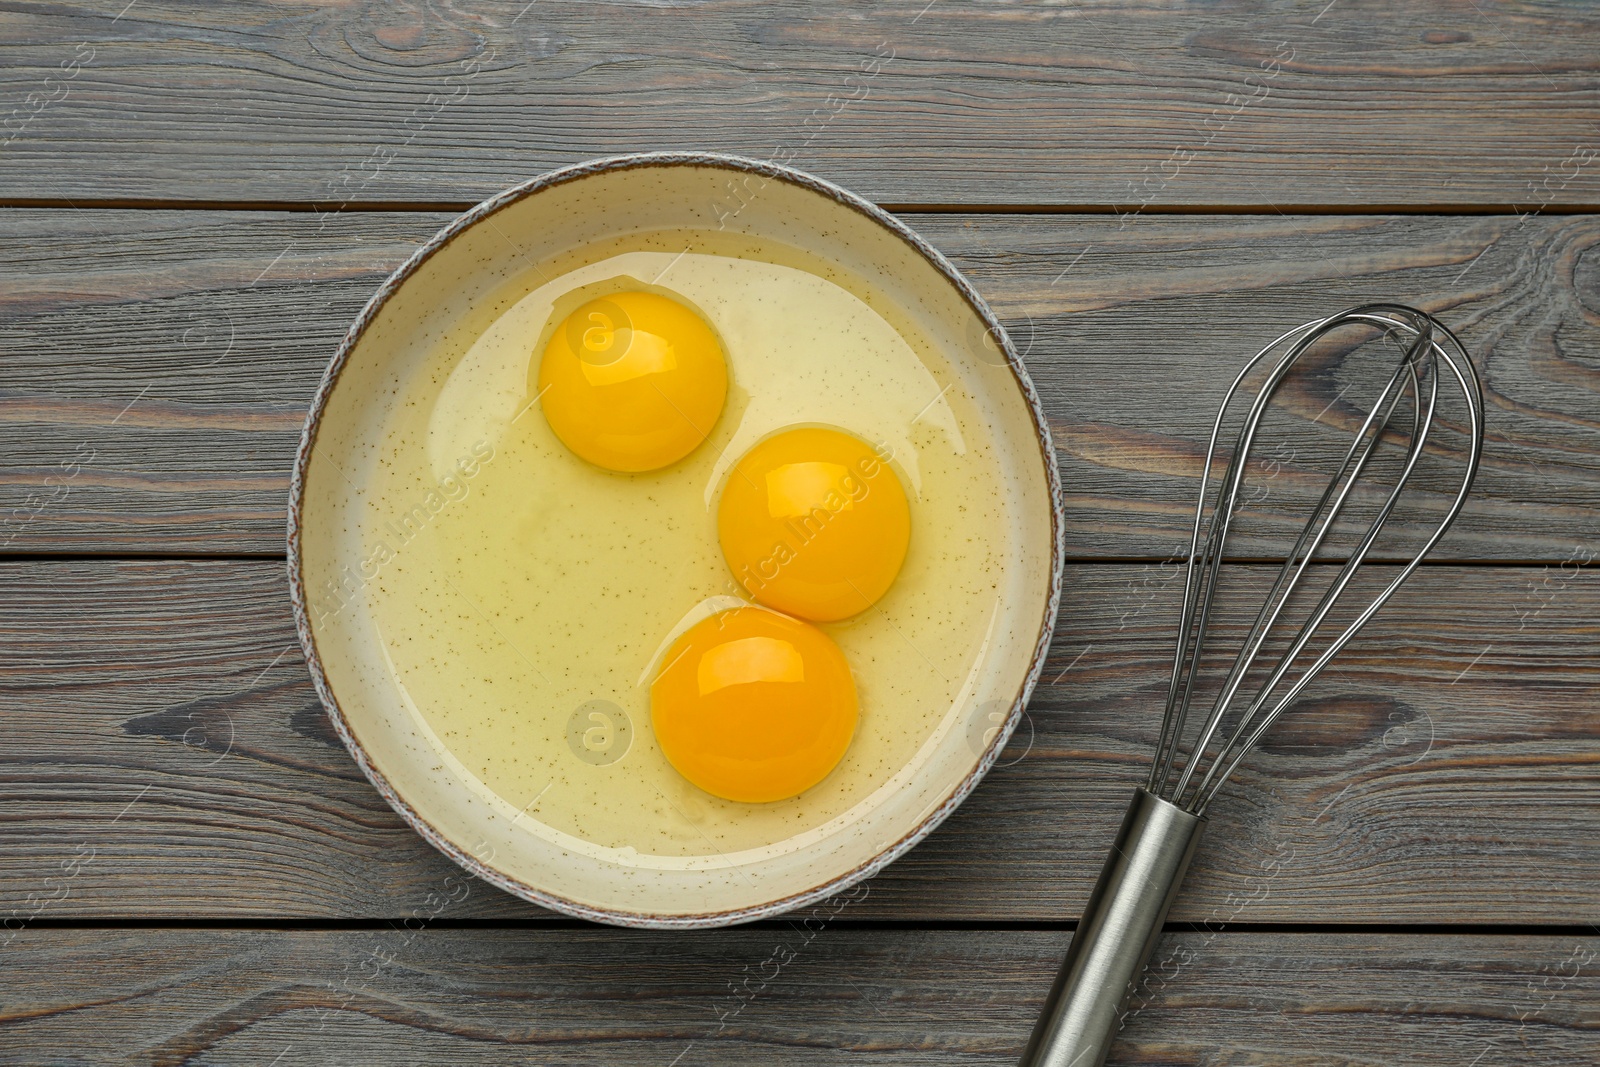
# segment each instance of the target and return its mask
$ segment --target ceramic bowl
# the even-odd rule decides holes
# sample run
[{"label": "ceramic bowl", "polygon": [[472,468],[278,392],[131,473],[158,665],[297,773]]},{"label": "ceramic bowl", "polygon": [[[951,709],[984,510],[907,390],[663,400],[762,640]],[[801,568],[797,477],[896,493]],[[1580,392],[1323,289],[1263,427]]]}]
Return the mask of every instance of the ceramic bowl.
[{"label": "ceramic bowl", "polygon": [[[696,928],[759,919],[810,903],[872,875],[925,837],[974,789],[1006,743],[1042,668],[1059,602],[1063,524],[1058,474],[1045,418],[1030,380],[1003,329],[978,293],[943,256],[898,219],[833,184],[783,166],[712,154],[646,154],[599,160],[546,174],[484,202],[451,223],[394,272],[359,314],[321,381],[305,425],[292,480],[288,535],[289,573],[297,630],[318,694],[356,762],[390,805],[423,837],[473,874],[517,896],[570,915],[627,926]],[[359,591],[366,566],[362,486],[401,389],[442,335],[480,327],[532,266],[635,231],[714,229],[784,245],[874,283],[878,292],[939,345],[944,371],[974,399],[1003,465],[1010,505],[1008,566],[984,672],[889,785],[888,799],[855,818],[838,819],[787,848],[690,865],[619,864],[528,830],[504,803],[485,803],[433,743],[395,678]],[[327,611],[325,594],[338,596],[342,610]]]}]

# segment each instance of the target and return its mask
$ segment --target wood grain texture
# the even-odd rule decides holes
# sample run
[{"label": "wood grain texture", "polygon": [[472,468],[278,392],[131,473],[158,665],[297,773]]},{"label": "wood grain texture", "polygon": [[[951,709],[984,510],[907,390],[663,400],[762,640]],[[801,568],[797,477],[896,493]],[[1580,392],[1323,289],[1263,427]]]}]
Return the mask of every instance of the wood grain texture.
[{"label": "wood grain texture", "polygon": [[363,0],[335,5],[158,0],[10,4],[0,15],[0,196],[16,198],[470,202],[556,166],[600,155],[648,149],[714,149],[795,162],[881,201],[916,203],[1186,205],[1594,204],[1600,202],[1594,93],[1600,85],[1600,16],[1577,4],[1459,0],[1414,10],[1369,0],[1324,5],[1253,0],[1225,5],[1149,5],[1120,0],[1063,6],[915,0],[833,6],[729,0],[594,5],[526,0]]},{"label": "wood grain texture", "polygon": [[[4,948],[0,997],[5,1063],[95,1065],[310,1064],[617,1065],[1014,1064],[1068,939],[1065,932],[990,931],[980,940],[965,931],[850,929],[847,910],[836,918],[698,934],[582,929],[475,930],[410,928],[351,931],[36,930],[23,932]],[[1321,935],[1170,932],[1157,950],[1158,977],[1134,995],[1134,1009],[1109,1060],[1110,1064],[1270,1064],[1286,1067],[1539,1063],[1551,1067],[1591,1066],[1600,1028],[1599,937]]]},{"label": "wood grain texture", "polygon": [[[1229,376],[1261,344],[1297,322],[1369,299],[1405,299],[1443,315],[1472,349],[1488,388],[1489,444],[1473,502],[1438,552],[1441,558],[1563,562],[1600,534],[1600,218],[1145,216],[1128,223],[1104,216],[919,215],[908,219],[958,262],[1005,318],[1047,403],[1068,496],[1068,552],[1084,558],[1166,558],[1185,534],[1206,437]],[[0,340],[7,370],[0,384],[0,552],[281,553],[288,470],[311,391],[348,324],[385,275],[450,216],[436,213],[349,213],[331,217],[261,212],[12,210],[0,215]],[[1295,433],[1262,450],[1279,462],[1233,544],[1242,555],[1273,556],[1289,541],[1288,526],[1356,414],[1345,380],[1314,374],[1286,398]],[[1416,507],[1394,525],[1407,537],[1379,543],[1379,555],[1399,552],[1438,511],[1452,456],[1440,455]]]},{"label": "wood grain texture", "polygon": [[[1489,396],[1489,442],[1475,500],[1438,554],[1253,755],[1217,804],[1198,860],[1129,1017],[1112,1064],[1593,1065],[1600,1042],[1600,736],[1600,661],[1600,277],[1600,11],[1553,0],[1459,0],[1400,10],[1379,0],[1164,5],[900,0],[820,6],[790,0],[348,0],[342,4],[64,0],[0,5],[0,205],[0,289],[0,558],[0,875],[0,1065],[625,1064],[1013,1064],[1152,746],[1179,591],[1170,557],[1184,532],[1211,415],[1234,366],[1287,326],[1359,301],[1400,298],[1443,315],[1477,355]],[[1048,406],[1069,501],[1070,566],[1058,638],[1027,718],[992,776],[942,829],[872,882],[784,921],[699,934],[618,931],[564,921],[469,878],[405,827],[361,776],[327,724],[292,635],[281,557],[288,469],[311,391],[349,322],[386,274],[463,206],[553,167],[600,155],[652,149],[712,149],[786,161],[913,212],[906,217],[965,270],[1009,325]],[[1297,439],[1269,439],[1234,552],[1272,557],[1354,410],[1348,373],[1328,366],[1285,397]],[[1413,545],[1448,482],[1446,439],[1381,556]],[[1245,565],[1239,585],[1259,589],[1269,572]],[[1237,638],[1240,600],[1218,623]]]},{"label": "wood grain texture", "polygon": [[[405,917],[454,870],[384,806],[329,730],[293,638],[279,562],[27,562],[0,564],[0,648],[7,745],[0,747],[0,919],[199,919]],[[1600,569],[1433,567],[1423,569],[1247,762],[1213,808],[1208,835],[1173,917],[1177,921],[1364,923],[1592,923],[1600,921],[1600,745],[1592,721],[1600,696]],[[1079,915],[1130,793],[1149,765],[1180,591],[1173,567],[1088,564],[1070,567],[1056,645],[1029,713],[1000,765],[946,825],[872,883],[872,896],[852,914],[898,919],[1065,921]],[[461,917],[528,917],[542,912],[485,889],[459,910]],[[1238,605],[1267,575],[1265,567],[1241,567]],[[1221,616],[1223,640],[1237,639],[1239,618],[1232,608]]]}]

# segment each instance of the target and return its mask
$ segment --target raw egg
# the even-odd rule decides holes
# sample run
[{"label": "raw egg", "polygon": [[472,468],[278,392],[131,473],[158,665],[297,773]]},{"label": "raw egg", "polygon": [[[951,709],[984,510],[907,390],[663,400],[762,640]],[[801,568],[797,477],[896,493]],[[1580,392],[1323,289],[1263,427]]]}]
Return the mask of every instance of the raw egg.
[{"label": "raw egg", "polygon": [[[1032,467],[1013,472],[993,433],[1006,421],[971,395],[943,357],[945,340],[878,315],[896,302],[850,274],[822,276],[789,248],[738,234],[697,231],[638,236],[588,251],[547,280],[529,265],[527,291],[462,351],[456,335],[442,333],[400,385],[377,443],[387,461],[368,465],[358,532],[366,580],[345,606],[321,593],[339,628],[370,612],[377,680],[392,675],[414,706],[424,757],[477,802],[503,814],[508,834],[638,872],[617,884],[643,884],[665,870],[725,870],[707,857],[738,856],[739,868],[788,855],[805,834],[851,834],[907,795],[888,784],[977,699],[967,687],[1017,646],[990,636],[1035,629],[1043,572],[1019,566],[1021,535],[1038,517],[1008,495]],[[698,787],[664,755],[652,722],[652,688],[679,637],[709,614],[755,600],[736,584],[717,529],[734,464],[750,449],[802,427],[832,427],[881,449],[852,451],[877,495],[874,459],[893,471],[915,514],[914,544],[888,591],[872,608],[843,623],[816,623],[847,660],[859,710],[843,756],[820,783],[786,799],[760,803],[726,799]],[[705,318],[726,356],[727,394],[708,440],[678,461],[648,474],[622,474],[579,458],[531,401],[545,344],[582,305],[625,289],[664,294]],[[572,317],[588,330],[602,327],[585,313]],[[770,538],[753,557],[760,564],[775,547]],[[668,673],[664,693],[687,659]]]},{"label": "raw egg", "polygon": [[722,611],[691,626],[665,651],[662,668],[651,686],[651,722],[661,751],[676,770],[701,789],[725,799],[750,803],[777,801],[797,795],[822,780],[839,762],[854,735],[858,714],[856,690],[846,658],[831,638],[810,624],[756,606]]},{"label": "raw egg", "polygon": [[551,429],[570,450],[597,466],[620,472],[651,471],[673,464],[697,448],[711,432],[723,408],[729,384],[725,354],[716,333],[698,313],[681,302],[655,292],[626,291],[588,301],[569,314],[550,335],[541,360],[534,389]]},{"label": "raw egg", "polygon": [[738,582],[759,603],[813,621],[834,621],[858,614],[877,601],[892,584],[906,556],[910,531],[910,505],[898,478],[879,453],[859,438],[831,428],[803,427],[782,432],[757,444],[737,463],[725,483],[718,511],[718,530],[723,553]]}]

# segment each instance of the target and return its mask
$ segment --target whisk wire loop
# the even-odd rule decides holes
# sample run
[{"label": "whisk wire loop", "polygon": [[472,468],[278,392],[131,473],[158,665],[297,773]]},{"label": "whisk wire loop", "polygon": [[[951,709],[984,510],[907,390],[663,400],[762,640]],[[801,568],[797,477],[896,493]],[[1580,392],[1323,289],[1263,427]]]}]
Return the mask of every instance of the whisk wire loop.
[{"label": "whisk wire loop", "polygon": [[1417,552],[1400,570],[1393,579],[1332,643],[1324,650],[1271,711],[1256,724],[1221,769],[1209,791],[1201,795],[1198,810],[1202,812],[1217,790],[1265,733],[1311,681],[1371,619],[1418,566],[1452,524],[1465,502],[1481,458],[1482,442],[1482,404],[1481,385],[1459,342],[1435,321],[1434,326],[1444,332],[1461,355],[1458,361],[1446,348],[1436,346],[1435,351],[1449,369],[1467,400],[1469,455],[1463,481],[1442,522]]},{"label": "whisk wire loop", "polygon": [[[1459,513],[1475,474],[1481,452],[1482,388],[1462,346],[1450,331],[1424,312],[1398,304],[1368,304],[1302,325],[1276,338],[1245,365],[1227,391],[1209,441],[1185,570],[1184,598],[1160,736],[1146,789],[1199,815],[1263,734],[1322,669],[1351,640],[1418,565]],[[1353,324],[1377,327],[1406,341],[1404,353],[1368,413],[1282,564],[1185,758],[1183,740],[1198,679],[1226,545],[1261,421],[1276,393],[1304,354],[1329,333]],[[1271,699],[1313,640],[1376,542],[1424,454],[1435,422],[1442,368],[1448,368],[1466,400],[1469,452],[1462,484],[1443,520],[1422,548],[1372,602],[1295,679],[1278,701]],[[1400,471],[1381,507],[1258,690],[1227,732],[1222,726],[1260,655],[1408,397],[1412,422]],[[1240,429],[1225,474],[1212,493],[1210,476],[1228,414],[1251,372],[1277,353],[1277,358],[1251,404]]]}]

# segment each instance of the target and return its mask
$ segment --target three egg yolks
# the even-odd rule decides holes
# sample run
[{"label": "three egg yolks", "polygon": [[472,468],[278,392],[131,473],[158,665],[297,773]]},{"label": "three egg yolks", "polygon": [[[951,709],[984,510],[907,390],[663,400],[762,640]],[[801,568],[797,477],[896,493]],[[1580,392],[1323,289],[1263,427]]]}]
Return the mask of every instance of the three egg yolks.
[{"label": "three egg yolks", "polygon": [[757,444],[740,459],[726,480],[718,510],[718,532],[724,556],[738,582],[757,603],[818,623],[855,616],[878,600],[893,583],[905,559],[911,531],[908,500],[896,474],[873,448],[850,434],[828,428],[802,427],[781,432]]},{"label": "three egg yolks", "polygon": [[717,334],[695,310],[656,292],[626,291],[591,300],[571,312],[549,335],[533,386],[550,428],[570,450],[593,464],[617,472],[642,472],[666,467],[688,455],[709,436],[724,406],[728,385],[726,358]]},{"label": "three egg yolks", "polygon": [[[850,744],[858,719],[857,696],[848,663],[834,640],[806,621],[831,622],[858,614],[884,595],[902,566],[909,542],[910,508],[898,477],[874,449],[849,433],[803,426],[777,434],[753,446],[727,476],[716,521],[723,553],[739,584],[762,606],[721,611],[688,628],[667,650],[651,690],[651,719],[660,749],[675,768],[696,786],[724,799],[753,803],[789,799],[816,784],[833,770]],[[696,311],[658,292],[626,291],[588,301],[561,320],[547,341],[533,386],[551,430],[575,454],[604,469],[626,473],[658,470],[682,459],[708,438],[725,404],[728,386],[727,360],[716,333]]]},{"label": "three egg yolks", "polygon": [[821,781],[836,766],[851,742],[859,716],[856,690],[845,656],[832,639],[810,624],[756,606],[722,611],[691,626],[667,650],[651,690],[651,722],[657,742],[670,763],[694,785],[721,798],[748,803],[769,802],[793,797]]}]

